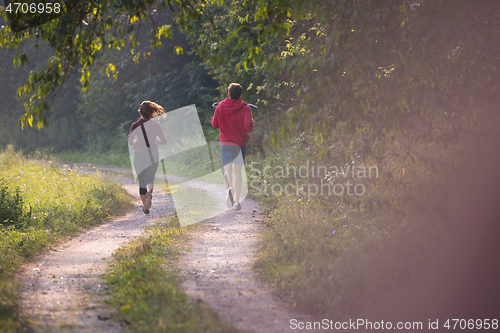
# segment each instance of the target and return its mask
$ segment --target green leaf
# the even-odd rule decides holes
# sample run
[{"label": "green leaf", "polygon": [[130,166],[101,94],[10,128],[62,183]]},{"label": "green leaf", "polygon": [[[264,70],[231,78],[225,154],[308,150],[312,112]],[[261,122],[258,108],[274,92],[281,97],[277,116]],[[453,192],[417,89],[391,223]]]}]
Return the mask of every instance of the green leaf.
[{"label": "green leaf", "polygon": [[178,55],[180,55],[184,53],[183,48],[180,46],[176,46],[175,49],[175,53]]}]

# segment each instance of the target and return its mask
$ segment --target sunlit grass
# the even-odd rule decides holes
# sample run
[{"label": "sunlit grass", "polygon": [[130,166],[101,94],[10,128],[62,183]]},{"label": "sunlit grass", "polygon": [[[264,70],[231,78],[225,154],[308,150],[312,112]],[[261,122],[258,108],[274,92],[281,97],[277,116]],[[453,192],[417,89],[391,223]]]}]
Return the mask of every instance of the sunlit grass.
[{"label": "sunlit grass", "polygon": [[130,160],[128,153],[117,153],[113,152],[103,153],[91,153],[93,154],[82,152],[61,152],[53,155],[62,161],[74,163],[87,163],[103,165],[112,165],[120,167],[131,167]]},{"label": "sunlit grass", "polygon": [[18,324],[16,305],[13,296],[16,285],[12,278],[20,266],[29,261],[49,247],[94,225],[98,224],[110,216],[123,213],[131,207],[131,198],[121,187],[120,183],[111,180],[98,173],[88,176],[66,168],[58,169],[52,162],[30,160],[15,151],[10,147],[0,153],[0,177],[4,179],[12,196],[19,195],[22,199],[22,211],[16,220],[4,220],[0,222],[0,327],[6,327],[5,331],[13,330]]}]

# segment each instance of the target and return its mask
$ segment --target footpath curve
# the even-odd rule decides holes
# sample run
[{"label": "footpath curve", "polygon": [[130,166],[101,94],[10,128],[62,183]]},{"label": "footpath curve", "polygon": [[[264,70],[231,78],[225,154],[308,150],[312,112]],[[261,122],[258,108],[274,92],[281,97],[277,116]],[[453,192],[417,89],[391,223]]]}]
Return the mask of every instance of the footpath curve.
[{"label": "footpath curve", "polygon": [[[131,239],[144,233],[146,227],[154,224],[155,220],[161,217],[172,215],[174,211],[172,200],[162,191],[155,191],[155,201],[149,215],[142,214],[142,204],[137,193],[137,186],[132,179],[124,177],[120,179],[125,189],[136,198],[133,209],[125,215],[105,222],[74,238],[68,242],[53,248],[40,255],[35,261],[22,267],[19,277],[23,285],[19,301],[22,316],[36,332],[121,332],[120,324],[110,320],[111,315],[103,303],[107,287],[100,277],[105,271],[114,251]],[[122,168],[113,171],[122,172],[128,170]]]},{"label": "footpath curve", "polygon": [[[146,227],[154,224],[156,220],[173,214],[175,210],[171,197],[160,190],[155,191],[153,206],[149,215],[144,215],[137,193],[137,186],[132,179],[124,177],[120,179],[125,189],[136,198],[133,209],[124,216],[108,221],[69,241],[44,253],[33,262],[23,267],[19,275],[23,285],[19,301],[22,316],[36,332],[121,332],[121,325],[111,320],[111,314],[104,304],[106,286],[100,277],[105,271],[113,252],[132,238],[143,234]],[[208,304],[225,320],[248,332],[263,332],[268,333],[297,332],[290,328],[290,320],[314,321],[291,309],[272,295],[272,288],[257,279],[251,268],[255,260],[256,246],[259,230],[263,227],[261,207],[254,200],[246,199],[242,204],[242,210],[238,212],[229,211],[202,222],[190,241],[178,266],[184,278],[183,286],[187,294]],[[130,169],[105,166],[97,166],[99,170],[130,174]]]},{"label": "footpath curve", "polygon": [[[242,203],[241,211],[229,211],[201,223],[198,233],[192,238],[189,246],[179,266],[184,278],[183,285],[187,294],[195,298],[200,299],[212,307],[224,320],[232,323],[237,327],[248,332],[263,333],[275,333],[298,332],[290,328],[290,320],[294,319],[304,322],[314,320],[288,307],[284,303],[272,295],[272,288],[256,277],[251,268],[255,261],[256,247],[259,231],[264,226],[261,208],[257,202],[246,198]],[[316,332],[314,329],[306,332]]]}]

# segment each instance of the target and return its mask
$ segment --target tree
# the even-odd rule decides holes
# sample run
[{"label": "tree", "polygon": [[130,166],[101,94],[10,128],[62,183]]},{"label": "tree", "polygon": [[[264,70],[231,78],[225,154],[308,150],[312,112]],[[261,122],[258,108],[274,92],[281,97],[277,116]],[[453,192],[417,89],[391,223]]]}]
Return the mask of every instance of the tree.
[{"label": "tree", "polygon": [[[377,138],[405,132],[410,128],[410,119],[422,116],[427,119],[449,119],[459,116],[470,117],[480,110],[490,110],[498,104],[497,91],[499,84],[497,72],[500,58],[494,47],[500,39],[499,17],[500,5],[497,1],[410,1],[391,0],[371,1],[275,1],[251,3],[234,1],[223,5],[215,3],[200,16],[185,24],[187,31],[194,31],[195,48],[214,68],[229,60],[237,70],[253,67],[258,72],[266,69],[266,80],[277,84],[281,79],[296,87],[295,106],[289,110],[281,131],[286,138],[288,131],[311,129],[320,143],[324,135],[329,136],[339,122],[345,122],[352,130],[359,129]],[[192,29],[200,20],[204,23],[202,32]]]},{"label": "tree", "polygon": [[[204,114],[212,111],[211,106],[217,93],[216,89],[217,83],[207,74],[204,66],[196,55],[180,54],[180,50],[188,50],[189,46],[184,35],[179,33],[173,33],[171,38],[164,41],[148,57],[147,61],[137,61],[136,54],[131,52],[129,45],[100,56],[103,65],[89,67],[89,75],[92,79],[92,84],[80,94],[80,85],[74,72],[64,84],[51,101],[50,112],[45,115],[50,123],[49,127],[40,132],[29,128],[21,131],[12,124],[17,122],[22,113],[23,105],[15,98],[17,89],[31,72],[36,72],[43,68],[46,62],[54,53],[48,45],[34,38],[27,40],[15,50],[0,49],[0,77],[4,83],[0,88],[0,96],[3,96],[3,120],[0,145],[13,144],[28,151],[50,148],[55,152],[75,149],[91,152],[119,152],[126,148],[123,143],[132,122],[137,119],[137,107],[140,101],[148,99],[158,102],[168,111],[185,105],[196,104],[201,118],[205,123],[210,120]],[[150,20],[141,23],[141,30],[133,35],[137,45],[149,45],[151,37],[148,32],[155,28]],[[30,53],[30,63],[16,70],[12,63],[16,53]],[[170,25],[175,32],[174,21],[168,17],[162,19],[162,23]],[[140,52],[146,52],[148,48],[138,48]],[[38,48],[33,47],[35,41],[40,44]]]},{"label": "tree", "polygon": [[[130,45],[130,50],[136,61],[142,56],[150,55],[151,49],[161,46],[161,38],[171,36],[171,26],[163,24],[161,14],[168,3],[164,1],[158,3],[152,0],[139,2],[129,1],[118,1],[103,2],[90,0],[71,3],[71,9],[63,5],[63,15],[57,17],[53,20],[39,26],[32,26],[21,32],[13,32],[7,24],[0,31],[0,46],[9,49],[16,49],[30,40],[34,40],[33,48],[17,55],[13,63],[19,66],[29,63],[30,55],[39,55],[37,51],[39,43],[47,43],[54,52],[47,60],[47,64],[42,70],[31,72],[28,76],[26,84],[18,89],[18,95],[23,98],[30,97],[25,104],[26,112],[21,118],[21,124],[35,125],[40,128],[47,124],[47,113],[50,108],[49,102],[53,101],[62,85],[72,76],[79,72],[81,76],[80,80],[84,90],[89,87],[90,69],[94,64],[103,65],[105,50],[119,50],[126,45]],[[141,24],[144,19],[149,19],[153,25],[150,33],[151,43],[149,48],[141,48],[137,41],[137,37],[141,29]],[[113,74],[116,68],[113,64],[108,64],[107,71]],[[5,19],[6,9],[2,7],[0,13]]]},{"label": "tree", "polygon": [[[23,122],[37,119],[39,125],[43,124],[43,111],[48,109],[47,98],[77,68],[81,69],[84,88],[88,87],[90,66],[103,57],[103,49],[117,49],[126,44],[125,35],[129,35],[132,52],[139,52],[134,35],[139,28],[141,20],[148,18],[161,22],[160,11],[169,6],[180,28],[191,36],[195,52],[202,56],[220,80],[235,75],[265,90],[275,98],[285,85],[287,97],[294,106],[289,110],[281,131],[284,137],[298,130],[313,130],[319,144],[330,137],[332,130],[341,121],[353,130],[360,130],[373,140],[407,131],[413,117],[423,117],[430,120],[472,116],[479,110],[491,110],[497,103],[499,57],[494,48],[500,39],[499,4],[494,0],[481,0],[473,3],[465,0],[356,0],[337,1],[331,0],[305,1],[282,0],[232,1],[148,1],[137,3],[126,1],[99,2],[81,1],[76,9],[38,29],[38,37],[47,41],[55,52],[44,71],[31,74],[20,95],[32,94]],[[6,27],[0,36],[3,46],[14,46],[37,33],[33,27],[22,34],[12,34]],[[157,46],[161,37],[172,36],[170,26],[154,23],[151,35],[151,47]],[[27,62],[27,55],[19,55],[17,63]],[[48,37],[48,30],[56,32]],[[142,55],[151,51],[143,50]]]}]

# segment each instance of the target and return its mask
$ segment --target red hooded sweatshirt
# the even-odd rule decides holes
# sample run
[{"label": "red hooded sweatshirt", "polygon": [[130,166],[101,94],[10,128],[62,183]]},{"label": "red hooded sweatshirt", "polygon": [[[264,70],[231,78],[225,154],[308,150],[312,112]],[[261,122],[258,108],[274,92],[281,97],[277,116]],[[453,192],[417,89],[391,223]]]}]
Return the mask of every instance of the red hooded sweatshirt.
[{"label": "red hooded sweatshirt", "polygon": [[212,124],[214,128],[220,128],[220,137],[221,145],[232,145],[245,146],[248,139],[247,133],[250,133],[253,129],[253,120],[250,106],[247,105],[243,100],[227,98],[220,103],[219,103],[212,119]]}]

